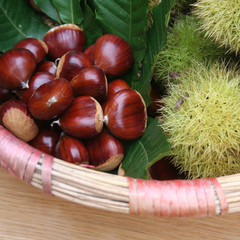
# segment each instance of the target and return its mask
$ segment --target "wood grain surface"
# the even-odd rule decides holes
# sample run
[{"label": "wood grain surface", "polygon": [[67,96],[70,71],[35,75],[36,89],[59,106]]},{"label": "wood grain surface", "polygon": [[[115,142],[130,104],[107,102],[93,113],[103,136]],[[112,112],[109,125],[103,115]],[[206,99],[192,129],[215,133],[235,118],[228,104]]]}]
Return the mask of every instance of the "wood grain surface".
[{"label": "wood grain surface", "polygon": [[190,240],[197,240],[201,239],[208,240],[240,240],[240,213],[236,214],[232,214],[220,217],[196,218],[188,218],[162,219],[154,217],[138,217],[98,210],[86,207],[63,200],[56,197],[49,196],[9,175],[4,170],[0,169],[0,240],[70,240],[74,239],[85,240],[102,240],[123,240],[127,239],[134,240],[163,240],[175,240],[179,239]]}]

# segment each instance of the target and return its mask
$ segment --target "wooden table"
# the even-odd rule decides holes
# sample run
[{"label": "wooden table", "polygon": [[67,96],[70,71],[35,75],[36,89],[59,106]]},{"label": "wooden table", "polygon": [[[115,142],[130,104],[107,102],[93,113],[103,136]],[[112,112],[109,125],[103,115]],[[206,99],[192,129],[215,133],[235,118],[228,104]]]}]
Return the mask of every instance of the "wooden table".
[{"label": "wooden table", "polygon": [[222,240],[240,240],[240,214],[233,214],[221,217],[197,218],[191,218],[161,219],[153,217],[137,217],[124,214],[113,213],[89,208],[54,197],[48,196],[33,187],[22,182],[0,169],[0,240],[70,240],[74,239],[83,240],[110,240],[123,240],[127,239],[150,240],[172,240],[183,239],[196,240],[200,239],[209,240]]}]

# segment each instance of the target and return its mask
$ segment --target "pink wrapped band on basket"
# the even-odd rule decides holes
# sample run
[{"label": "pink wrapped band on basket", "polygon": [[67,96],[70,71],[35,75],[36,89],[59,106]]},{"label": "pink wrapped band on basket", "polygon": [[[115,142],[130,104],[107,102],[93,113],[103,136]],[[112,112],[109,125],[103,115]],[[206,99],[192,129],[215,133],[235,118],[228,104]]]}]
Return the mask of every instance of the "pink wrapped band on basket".
[{"label": "pink wrapped band on basket", "polygon": [[[219,214],[223,214],[228,212],[228,205],[222,188],[217,179],[213,178],[206,179],[186,180],[160,181],[127,178],[129,191],[129,212],[134,215],[152,215],[164,217],[207,216],[216,214],[216,201],[220,209]],[[36,169],[37,164],[41,164],[41,180],[43,190],[48,194],[52,194],[52,168],[54,160],[52,156],[45,154],[22,141],[18,139],[0,125],[0,166],[4,168],[10,173],[20,179],[30,184],[34,173]]]},{"label": "pink wrapped band on basket", "polygon": [[26,182],[30,184],[37,164],[42,160],[42,176],[43,190],[48,194],[52,194],[51,187],[51,173],[53,161],[53,157],[47,154],[45,154],[38,150],[32,147],[28,144],[18,139],[5,129],[1,125],[0,127],[0,166],[6,169],[9,173]]},{"label": "pink wrapped band on basket", "polygon": [[128,178],[129,182],[130,199],[129,201],[131,214],[138,215],[152,215],[164,217],[175,217],[198,216],[208,216],[216,214],[216,200],[219,200],[220,210],[220,214],[224,214],[228,212],[228,207],[224,193],[221,186],[215,178],[190,180],[177,180],[165,181],[147,180]]}]

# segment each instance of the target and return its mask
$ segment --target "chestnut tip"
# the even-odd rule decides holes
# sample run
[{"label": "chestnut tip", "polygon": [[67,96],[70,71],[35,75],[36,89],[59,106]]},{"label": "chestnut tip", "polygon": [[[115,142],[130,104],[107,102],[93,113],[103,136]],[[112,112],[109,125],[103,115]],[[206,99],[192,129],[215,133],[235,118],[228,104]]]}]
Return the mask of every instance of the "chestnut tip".
[{"label": "chestnut tip", "polygon": [[29,99],[33,94],[35,90],[45,83],[50,81],[54,79],[54,75],[48,72],[34,72],[36,73],[32,75],[30,79],[27,83],[27,88],[22,89],[22,88],[17,90],[16,93],[19,98],[25,103],[28,104],[28,101]]}]

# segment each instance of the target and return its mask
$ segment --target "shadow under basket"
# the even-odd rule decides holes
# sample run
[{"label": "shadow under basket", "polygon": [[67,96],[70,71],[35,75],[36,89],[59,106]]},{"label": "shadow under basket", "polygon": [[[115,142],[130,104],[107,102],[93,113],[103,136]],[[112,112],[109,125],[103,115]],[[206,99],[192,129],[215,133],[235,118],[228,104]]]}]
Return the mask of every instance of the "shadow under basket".
[{"label": "shadow under basket", "polygon": [[145,180],[129,178],[106,173],[71,164],[55,158],[36,149],[17,138],[0,125],[0,166],[5,169],[11,174],[31,185],[43,190],[45,193],[63,198],[70,201],[95,208],[103,209],[116,212],[127,213],[135,215],[152,215],[162,217],[210,216],[236,212],[240,212],[240,174],[215,178],[188,180],[171,180],[167,181]]}]

